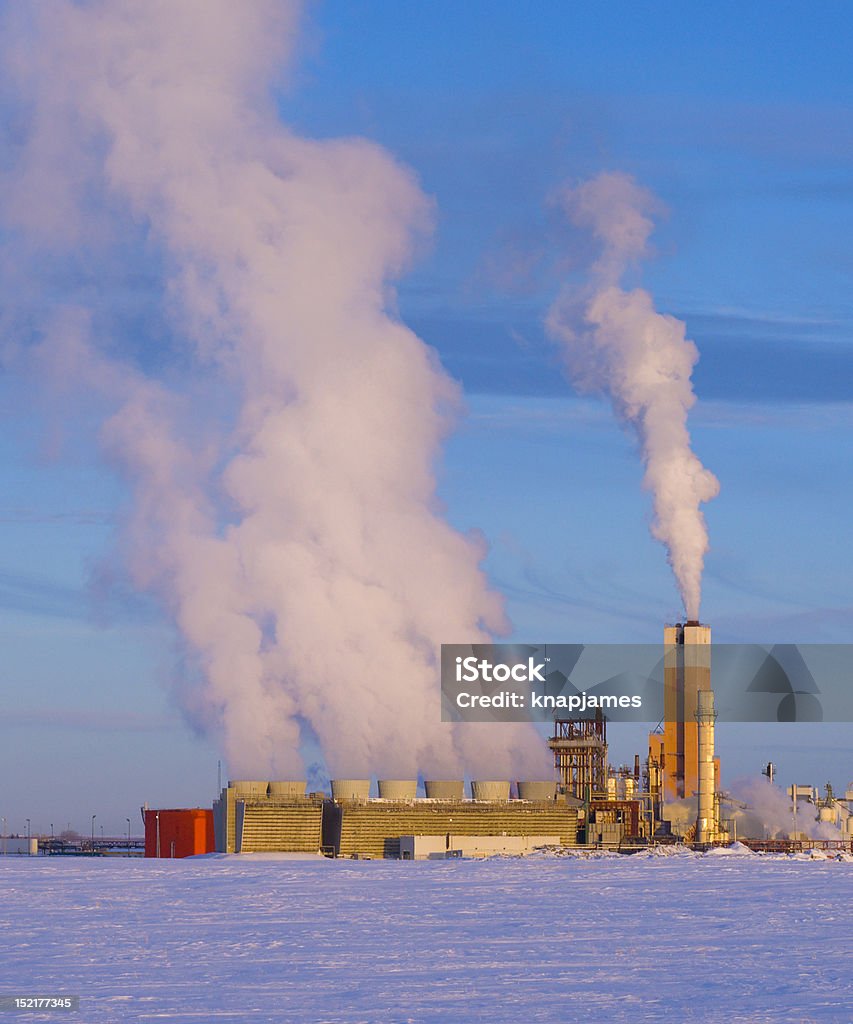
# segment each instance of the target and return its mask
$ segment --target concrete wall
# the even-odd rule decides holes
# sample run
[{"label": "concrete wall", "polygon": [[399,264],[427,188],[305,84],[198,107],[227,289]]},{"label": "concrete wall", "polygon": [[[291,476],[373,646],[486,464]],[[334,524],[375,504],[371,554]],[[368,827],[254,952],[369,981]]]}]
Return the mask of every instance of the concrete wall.
[{"label": "concrete wall", "polygon": [[0,836],[0,855],[38,855],[38,839],[34,837]]},{"label": "concrete wall", "polygon": [[484,857],[498,855],[526,855],[541,847],[560,845],[560,837],[556,835],[526,836],[463,836],[452,834],[431,836],[400,836],[400,855],[402,859],[444,859],[449,855],[458,854],[464,857]]},{"label": "concrete wall", "polygon": [[231,853],[236,852],[236,795],[234,787],[229,786],[222,789],[219,800],[214,802],[213,808],[214,828],[214,843],[216,852]]}]

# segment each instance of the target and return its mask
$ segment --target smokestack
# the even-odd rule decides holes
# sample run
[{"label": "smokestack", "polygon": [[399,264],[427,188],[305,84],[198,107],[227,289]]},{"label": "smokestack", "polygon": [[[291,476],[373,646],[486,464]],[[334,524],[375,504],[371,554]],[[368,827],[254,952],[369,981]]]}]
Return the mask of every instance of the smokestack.
[{"label": "smokestack", "polygon": [[686,623],[664,627],[664,727],[662,736],[654,734],[650,735],[650,758],[659,764],[661,772],[662,796],[664,800],[675,800],[692,796],[698,785],[698,737],[696,717],[699,693],[710,689],[711,628],[691,620]]},{"label": "smokestack", "polygon": [[716,716],[714,709],[714,696],[712,690],[702,690],[698,695],[696,718],[698,723],[698,806],[696,830],[696,839],[699,844],[712,842],[717,837],[718,829],[714,808],[714,724]]}]

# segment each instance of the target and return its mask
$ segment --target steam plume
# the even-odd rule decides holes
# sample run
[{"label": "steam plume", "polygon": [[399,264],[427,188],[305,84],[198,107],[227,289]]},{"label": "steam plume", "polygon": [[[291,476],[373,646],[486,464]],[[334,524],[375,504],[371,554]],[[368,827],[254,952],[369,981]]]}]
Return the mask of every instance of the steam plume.
[{"label": "steam plume", "polygon": [[686,417],[695,400],[690,378],[699,353],[685,335],[685,325],[674,317],[656,312],[651,295],[641,287],[626,291],[619,284],[629,263],[645,255],[656,205],[654,197],[623,173],[604,173],[576,187],[564,188],[558,202],[574,224],[591,232],[602,247],[594,267],[592,285],[582,289],[566,287],[548,313],[547,326],[550,334],[561,343],[570,376],[578,390],[609,394],[616,416],[633,428],[639,441],[645,469],[643,484],[653,495],[652,535],[665,545],[688,619],[698,619],[703,564],[709,541],[701,505],[717,495],[720,484],[691,450]]},{"label": "steam plume", "polygon": [[[62,315],[55,319],[42,355],[73,349],[76,378],[114,403],[102,429],[103,443],[131,481],[134,498],[122,546],[135,585],[161,593],[198,665],[199,680],[180,688],[184,704],[204,727],[219,731],[233,776],[285,777],[301,771],[297,751],[302,723],[311,723],[334,773],[363,773],[375,766],[391,774],[476,768],[482,737],[469,727],[454,731],[438,722],[437,645],[442,641],[485,642],[505,625],[502,604],[479,569],[483,546],[451,529],[437,510],[433,466],[459,395],[424,344],[396,318],[390,281],[406,267],[414,234],[429,225],[431,207],[409,172],[378,147],[358,138],[315,141],[298,137],[280,123],[269,91],[295,47],[299,11],[295,3],[219,0],[121,0],[83,4],[57,2],[16,19],[6,34],[18,90],[29,104],[26,141],[7,187],[7,216],[35,253],[95,246],[101,272],[116,255],[103,247],[117,216],[131,215],[162,253],[172,327],[190,355],[189,383],[167,386],[131,366],[117,366],[96,329],[93,338],[69,337]],[[491,726],[483,762],[508,772],[542,746],[531,728],[510,726],[500,734]],[[210,396],[222,397],[233,413],[233,429],[223,429]]]}]

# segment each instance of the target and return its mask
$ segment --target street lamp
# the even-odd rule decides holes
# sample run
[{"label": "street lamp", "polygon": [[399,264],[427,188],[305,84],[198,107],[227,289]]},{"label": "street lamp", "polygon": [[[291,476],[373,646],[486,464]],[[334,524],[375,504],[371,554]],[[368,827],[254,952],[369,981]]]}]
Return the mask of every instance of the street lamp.
[{"label": "street lamp", "polygon": [[104,836],[104,827],[102,824],[100,827],[101,837],[103,842]]},{"label": "street lamp", "polygon": [[31,820],[28,818],[26,819],[27,825],[27,835],[28,841],[30,838],[30,824]]},{"label": "street lamp", "polygon": [[91,820],[91,834],[92,850],[94,851],[95,828],[95,824],[96,814],[93,814]]},{"label": "street lamp", "polygon": [[2,842],[3,846],[2,851],[5,856],[6,852],[6,817],[2,817]]},{"label": "street lamp", "polygon": [[128,817],[126,819],[128,827],[128,844],[130,841],[131,823],[131,819]]},{"label": "street lamp", "polygon": [[51,830],[51,840],[55,839],[54,838],[54,825],[52,822],[50,826]]}]

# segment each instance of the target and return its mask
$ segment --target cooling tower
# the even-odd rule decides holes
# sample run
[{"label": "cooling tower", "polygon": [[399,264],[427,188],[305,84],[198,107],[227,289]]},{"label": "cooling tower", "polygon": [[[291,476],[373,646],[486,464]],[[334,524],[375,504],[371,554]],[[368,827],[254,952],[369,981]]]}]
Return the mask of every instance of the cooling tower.
[{"label": "cooling tower", "polygon": [[331,783],[332,799],[336,801],[345,800],[369,800],[370,780],[338,779],[332,779]]},{"label": "cooling tower", "polygon": [[417,787],[417,780],[380,780],[378,781],[379,798],[384,799],[400,801],[410,801],[416,799]]},{"label": "cooling tower", "polygon": [[471,786],[473,800],[478,801],[505,802],[509,800],[510,785],[509,781],[490,781],[472,780]]},{"label": "cooling tower", "polygon": [[279,780],[269,782],[269,798],[288,799],[305,797],[306,781],[302,780]]},{"label": "cooling tower", "polygon": [[268,780],[236,780],[229,782],[229,786],[235,790],[235,797],[238,799],[266,799],[268,790]]},{"label": "cooling tower", "polygon": [[461,801],[464,797],[464,784],[462,780],[443,780],[437,781],[431,780],[425,782],[425,790],[427,799],[454,800]]},{"label": "cooling tower", "polygon": [[556,797],[556,782],[542,781],[518,781],[517,784],[519,799],[529,801],[553,801]]}]

